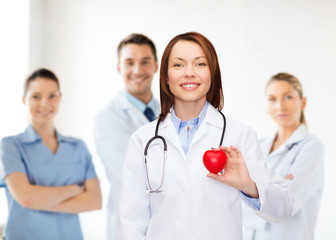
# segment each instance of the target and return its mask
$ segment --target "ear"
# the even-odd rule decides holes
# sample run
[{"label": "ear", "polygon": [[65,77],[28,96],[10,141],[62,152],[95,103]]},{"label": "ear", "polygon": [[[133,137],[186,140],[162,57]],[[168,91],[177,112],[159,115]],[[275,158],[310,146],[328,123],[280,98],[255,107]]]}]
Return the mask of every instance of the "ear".
[{"label": "ear", "polygon": [[307,98],[306,97],[302,97],[301,104],[302,102],[301,106],[301,110],[304,110],[306,106],[307,100]]},{"label": "ear", "polygon": [[158,70],[158,63],[159,62],[155,61],[155,74]]},{"label": "ear", "polygon": [[25,106],[26,105],[26,101],[24,95],[22,98],[22,102]]},{"label": "ear", "polygon": [[118,62],[116,66],[117,68],[118,73],[119,71],[119,74],[121,74],[120,71],[120,63]]}]

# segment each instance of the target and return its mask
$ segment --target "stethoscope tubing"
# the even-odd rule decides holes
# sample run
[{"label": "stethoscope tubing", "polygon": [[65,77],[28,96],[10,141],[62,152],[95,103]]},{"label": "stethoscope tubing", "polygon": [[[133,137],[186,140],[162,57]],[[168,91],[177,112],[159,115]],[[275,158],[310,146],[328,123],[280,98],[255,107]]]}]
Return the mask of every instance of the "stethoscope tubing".
[{"label": "stethoscope tubing", "polygon": [[[148,185],[150,190],[146,191],[148,193],[158,193],[162,192],[162,188],[164,180],[165,172],[165,164],[167,156],[167,144],[165,138],[162,136],[158,135],[158,130],[160,122],[160,119],[158,119],[156,125],[155,131],[155,135],[148,141],[145,147],[144,151],[146,171]],[[164,148],[163,164],[162,169],[161,181],[159,186],[155,189],[153,189],[151,183],[148,168],[147,158],[148,154],[148,149],[151,143],[156,139],[160,139],[162,141]],[[219,112],[223,118],[223,128],[221,137],[219,145],[219,147],[222,146],[223,140],[225,135],[226,127],[226,119],[224,115],[220,110]]]}]

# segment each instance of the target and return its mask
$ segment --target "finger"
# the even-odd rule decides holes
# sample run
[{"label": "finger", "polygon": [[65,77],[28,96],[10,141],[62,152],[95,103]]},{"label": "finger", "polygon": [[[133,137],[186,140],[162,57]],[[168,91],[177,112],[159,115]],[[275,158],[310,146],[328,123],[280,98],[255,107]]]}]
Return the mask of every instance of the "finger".
[{"label": "finger", "polygon": [[285,179],[287,180],[291,180],[295,177],[291,174],[289,174],[285,176]]},{"label": "finger", "polygon": [[218,181],[221,181],[221,176],[216,174],[210,173],[208,173],[207,176],[208,177]]},{"label": "finger", "polygon": [[232,149],[238,156],[242,156],[242,154],[240,150],[238,148],[231,145],[230,144],[230,149]]}]

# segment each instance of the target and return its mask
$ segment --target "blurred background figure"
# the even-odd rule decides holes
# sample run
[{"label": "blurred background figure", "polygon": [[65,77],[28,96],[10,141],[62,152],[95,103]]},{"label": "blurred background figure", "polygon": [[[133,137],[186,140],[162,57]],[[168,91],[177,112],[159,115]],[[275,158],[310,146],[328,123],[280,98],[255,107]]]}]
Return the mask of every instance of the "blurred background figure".
[{"label": "blurred background figure", "polygon": [[23,102],[28,109],[30,123],[24,132],[20,134],[3,138],[0,144],[0,185],[5,186],[8,202],[9,214],[4,232],[5,240],[25,239],[29,240],[60,239],[72,240],[77,239],[83,239],[78,213],[101,208],[101,191],[90,154],[84,142],[78,139],[61,135],[55,128],[54,120],[59,108],[61,97],[59,82],[55,74],[48,69],[38,69],[31,74],[26,81],[24,87]]},{"label": "blurred background figure", "polygon": [[322,195],[323,188],[324,172],[323,160],[324,156],[324,149],[320,140],[308,132],[307,126],[304,114],[307,100],[303,95],[302,86],[300,82],[295,76],[285,73],[280,73],[271,77],[266,86],[265,90],[267,102],[267,112],[278,127],[277,132],[259,141],[263,152],[266,157],[266,165],[269,169],[274,171],[287,180],[291,191],[295,197],[294,206],[292,216],[287,222],[273,224],[266,222],[246,209],[244,209],[244,240],[288,240],[292,239],[299,240],[310,240],[314,239],[314,232]]},{"label": "blurred background figure", "polygon": [[160,112],[160,106],[158,101],[154,98],[151,90],[153,77],[158,69],[156,50],[154,43],[147,37],[141,34],[131,34],[121,41],[117,49],[118,59],[117,68],[119,73],[124,80],[125,88],[124,92],[119,92],[98,114],[95,119],[94,130],[95,140],[97,152],[105,168],[108,181],[110,186],[107,207],[106,239],[112,240],[116,240],[116,234],[117,214],[122,168],[130,136],[139,127],[155,119]]}]

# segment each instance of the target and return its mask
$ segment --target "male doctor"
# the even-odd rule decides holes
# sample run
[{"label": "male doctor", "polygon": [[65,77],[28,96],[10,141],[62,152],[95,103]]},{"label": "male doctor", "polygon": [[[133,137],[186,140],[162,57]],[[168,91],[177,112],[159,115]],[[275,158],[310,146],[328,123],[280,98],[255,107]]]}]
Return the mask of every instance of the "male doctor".
[{"label": "male doctor", "polygon": [[117,50],[118,58],[117,69],[124,80],[125,84],[125,90],[117,94],[97,115],[95,121],[94,131],[96,147],[97,152],[105,168],[108,181],[110,185],[107,212],[106,239],[112,240],[116,239],[117,217],[118,204],[123,162],[125,157],[129,139],[132,133],[141,126],[155,119],[160,112],[160,106],[158,101],[153,98],[151,87],[153,76],[158,71],[158,67],[155,44],[149,38],[141,34],[131,34],[121,41]]}]

